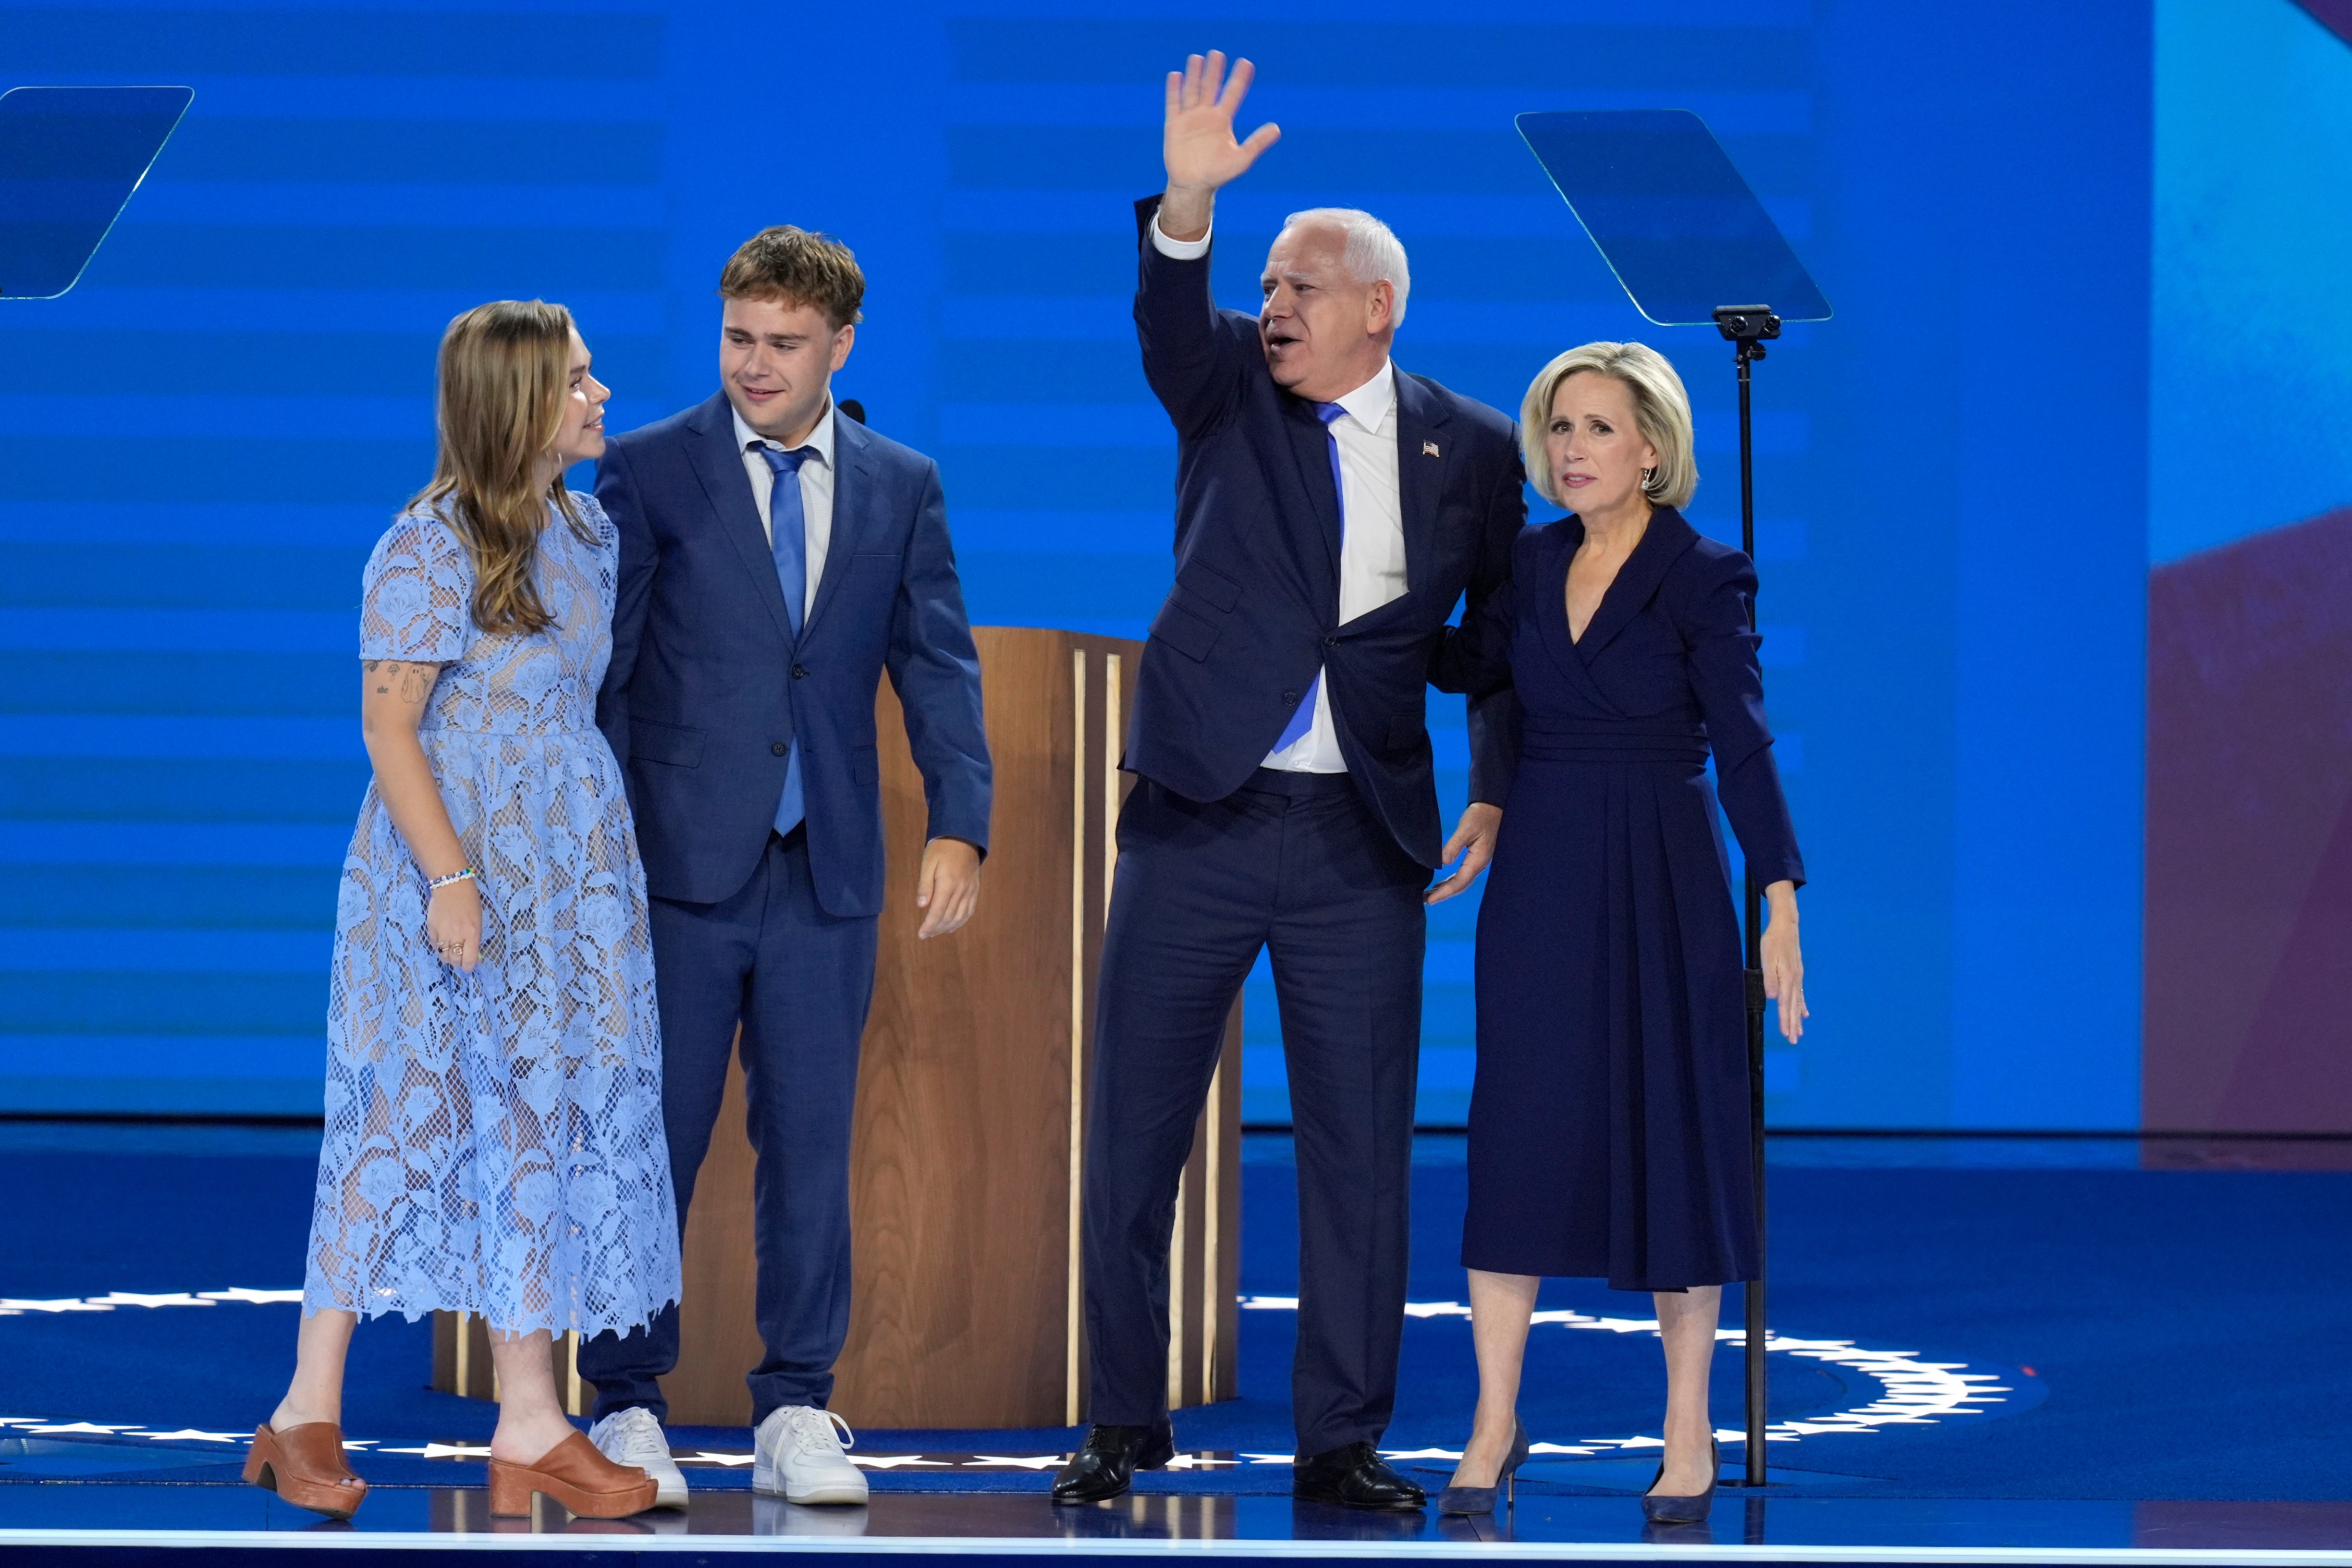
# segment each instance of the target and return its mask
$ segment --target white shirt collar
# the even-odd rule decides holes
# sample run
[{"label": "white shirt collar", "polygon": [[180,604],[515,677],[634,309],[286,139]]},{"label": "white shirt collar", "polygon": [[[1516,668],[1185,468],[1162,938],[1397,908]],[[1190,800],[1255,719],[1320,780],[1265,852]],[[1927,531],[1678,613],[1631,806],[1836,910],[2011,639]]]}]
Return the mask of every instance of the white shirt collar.
[{"label": "white shirt collar", "polygon": [[[835,427],[834,406],[828,394],[826,407],[802,445],[814,450],[828,468],[835,466]],[[780,443],[761,436],[745,422],[739,411],[734,410],[730,400],[730,412],[739,453],[755,443],[780,450],[787,450]]]},{"label": "white shirt collar", "polygon": [[1375,434],[1380,434],[1396,403],[1395,383],[1392,361],[1385,360],[1381,369],[1364,384],[1333,401],[1361,426]]}]

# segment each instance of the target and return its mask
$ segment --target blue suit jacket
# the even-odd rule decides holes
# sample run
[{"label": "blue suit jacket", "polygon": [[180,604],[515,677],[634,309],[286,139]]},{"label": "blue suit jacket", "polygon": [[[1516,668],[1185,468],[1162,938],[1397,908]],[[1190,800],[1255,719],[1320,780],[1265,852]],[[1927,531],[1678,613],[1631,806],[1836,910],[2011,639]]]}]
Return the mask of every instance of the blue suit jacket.
[{"label": "blue suit jacket", "polygon": [[835,916],[874,916],[883,907],[885,868],[875,726],[876,690],[886,668],[902,702],[913,755],[926,781],[929,836],[964,838],[986,849],[992,774],[982,722],[979,666],[957,578],[936,464],[835,413],[836,474],[830,549],[814,603],[797,642],[723,393],[697,407],[612,440],[599,465],[595,494],[620,531],[620,562],[612,659],[599,699],[598,721],[625,767],[649,892],[673,900],[715,902],[743,886],[764,851],[795,737],[801,749],[810,860],[819,903]]},{"label": "blue suit jacket", "polygon": [[[1499,412],[1400,369],[1396,374],[1400,488],[1406,551],[1406,594],[1344,625],[1338,620],[1341,524],[1327,432],[1309,405],[1274,384],[1253,317],[1216,308],[1210,289],[1210,258],[1177,261],[1160,253],[1148,237],[1159,197],[1138,203],[1140,279],[1135,310],[1146,376],[1173,421],[1179,437],[1174,588],[1153,623],[1139,665],[1135,715],[1125,765],[1190,799],[1216,800],[1236,790],[1271,751],[1320,665],[1324,670],[1343,757],[1363,796],[1409,855],[1434,868],[1443,844],[1425,713],[1425,686],[1444,626],[1466,590],[1473,616],[1509,583],[1513,542],[1525,521],[1522,468],[1515,424]],[[1499,805],[1508,782],[1513,738],[1507,689],[1472,704],[1471,798]]]}]

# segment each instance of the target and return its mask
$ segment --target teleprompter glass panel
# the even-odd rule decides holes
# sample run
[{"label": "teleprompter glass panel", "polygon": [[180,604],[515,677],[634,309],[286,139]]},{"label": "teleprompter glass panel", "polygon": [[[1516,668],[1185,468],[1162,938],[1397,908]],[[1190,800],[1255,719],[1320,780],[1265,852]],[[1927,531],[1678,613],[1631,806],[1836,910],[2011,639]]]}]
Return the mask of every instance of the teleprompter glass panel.
[{"label": "teleprompter glass panel", "polygon": [[1706,324],[1717,307],[1763,304],[1790,321],[1827,320],[1832,309],[1715,136],[1697,115],[1685,110],[1526,112],[1517,117],[1517,129],[1645,319],[1660,325]]},{"label": "teleprompter glass panel", "polygon": [[0,298],[55,298],[74,285],[194,98],[186,87],[22,87],[0,95]]}]

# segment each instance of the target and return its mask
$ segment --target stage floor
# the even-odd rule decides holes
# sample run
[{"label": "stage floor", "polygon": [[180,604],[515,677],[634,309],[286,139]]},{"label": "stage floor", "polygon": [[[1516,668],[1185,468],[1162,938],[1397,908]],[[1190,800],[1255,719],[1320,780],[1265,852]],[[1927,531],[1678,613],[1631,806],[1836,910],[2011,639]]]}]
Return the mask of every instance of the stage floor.
[{"label": "stage floor", "polygon": [[1795,1563],[2352,1564],[2352,1504],[2135,1503],[2012,1500],[1820,1499],[1724,1495],[1706,1526],[1646,1527],[1633,1499],[1522,1495],[1515,1507],[1486,1519],[1365,1514],[1281,1498],[1158,1494],[1083,1508],[1056,1508],[1040,1495],[877,1493],[868,1508],[813,1510],[734,1489],[698,1494],[691,1507],[614,1522],[572,1520],[549,1505],[533,1519],[491,1520],[483,1491],[470,1488],[378,1488],[352,1526],[328,1524],[248,1488],[203,1484],[129,1483],[0,1488],[0,1562],[116,1557],[167,1546],[271,1549],[266,1562],[290,1564],[284,1552],[347,1563],[350,1549],[403,1552],[422,1563],[433,1554],[539,1549],[562,1555],[687,1552],[698,1563],[781,1552],[951,1553],[1008,1559],[1174,1552],[1243,1560],[1281,1558],[1538,1559],[1571,1563],[1748,1561]]},{"label": "stage floor", "polygon": [[[430,1392],[427,1326],[382,1319],[362,1328],[351,1361],[344,1424],[373,1494],[352,1528],[324,1524],[238,1482],[244,1443],[289,1365],[315,1134],[0,1124],[0,1558],[134,1562],[157,1546],[658,1552],[897,1552],[1013,1556],[1182,1552],[1243,1558],[1525,1555],[1565,1562],[1734,1558],[1780,1563],[2352,1563],[2352,1475],[2330,1440],[2352,1398],[2342,1320],[2352,1295],[2352,1181],[2334,1150],[2147,1149],[2119,1143],[1791,1139],[1776,1144],[1770,1488],[1724,1493],[1708,1529],[1647,1532],[1635,1500],[1655,1466],[1661,1378],[1650,1300],[1580,1280],[1546,1283],[1520,1409],[1538,1447],[1512,1512],[1486,1521],[1364,1515],[1291,1502],[1287,1371],[1296,1315],[1295,1174],[1284,1138],[1253,1137],[1245,1149],[1240,1398],[1178,1415],[1179,1464],[1140,1478],[1135,1497],[1096,1509],[1056,1510],[1045,1493],[1077,1430],[859,1433],[875,1501],[861,1510],[802,1510],[749,1493],[749,1433],[738,1427],[672,1430],[696,1494],[691,1510],[611,1523],[488,1519],[484,1488],[490,1405]],[[1449,1473],[1475,1390],[1457,1247],[1463,1187],[1460,1139],[1428,1138],[1416,1147],[1414,1250],[1401,1385],[1386,1450],[1434,1492]],[[1715,1397],[1728,1475],[1740,1473],[1738,1331],[1726,1328]]]}]

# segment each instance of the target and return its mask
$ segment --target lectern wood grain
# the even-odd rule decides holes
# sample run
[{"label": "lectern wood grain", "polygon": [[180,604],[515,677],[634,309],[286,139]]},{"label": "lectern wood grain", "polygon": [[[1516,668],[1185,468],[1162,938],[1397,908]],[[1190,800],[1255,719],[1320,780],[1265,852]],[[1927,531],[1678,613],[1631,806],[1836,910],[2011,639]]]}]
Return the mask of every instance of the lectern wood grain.
[{"label": "lectern wood grain", "polygon": [[[852,1193],[857,1252],[851,1334],[838,1370],[837,1406],[881,1426],[1058,1425],[1065,1408],[1069,1152],[1071,875],[1075,816],[1068,797],[1079,743],[1068,644],[1059,635],[988,630],[981,647],[996,798],[980,913],[955,936],[919,942],[912,889],[894,885],[881,921],[876,1003],[862,1049]],[[908,752],[897,701],[886,686],[877,701],[886,827],[895,879],[909,883],[920,856],[925,817],[922,781]]]},{"label": "lectern wood grain", "polygon": [[[1114,825],[1129,780],[1117,768],[1140,644],[1045,629],[977,627],[996,799],[978,912],[962,931],[924,942],[913,898],[926,822],[923,784],[909,754],[898,700],[887,682],[877,697],[881,784],[890,879],[879,930],[875,1002],[863,1043],[851,1169],[855,1259],[851,1326],[832,1405],[855,1425],[890,1427],[1054,1426],[1084,1417],[1079,1163],[1100,933],[1115,870]],[[677,1423],[740,1426],[751,1415],[745,1377],[762,1355],[755,1326],[751,1167],[738,1064],[696,1186],[685,1237],[680,1363],[663,1384]],[[1171,1404],[1186,1405],[1234,1395],[1239,1217],[1239,1001],[1184,1181],[1171,1263]]]}]

